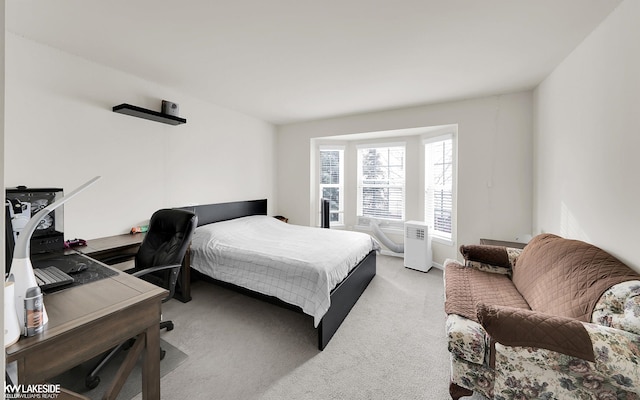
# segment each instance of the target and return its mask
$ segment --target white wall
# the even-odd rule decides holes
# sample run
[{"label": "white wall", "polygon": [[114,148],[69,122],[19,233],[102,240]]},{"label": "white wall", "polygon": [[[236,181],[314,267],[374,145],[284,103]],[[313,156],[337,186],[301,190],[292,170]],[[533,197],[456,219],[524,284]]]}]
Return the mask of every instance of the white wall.
[{"label": "white wall", "polygon": [[277,178],[278,213],[290,217],[290,222],[303,225],[312,225],[310,218],[313,201],[310,188],[311,176],[311,141],[315,138],[358,133],[433,126],[458,124],[458,184],[457,243],[453,246],[434,246],[434,261],[441,263],[447,257],[458,258],[458,245],[468,243],[477,243],[481,237],[514,240],[519,234],[531,232],[532,166],[531,144],[532,110],[532,92],[518,93],[435,105],[416,107],[287,125],[278,127],[277,144],[278,169]]},{"label": "white wall", "polygon": [[[4,116],[5,112],[5,28],[5,1],[1,0],[0,3],[0,154],[4,154],[4,132],[5,120]],[[0,248],[1,254],[5,254],[4,222],[4,218],[2,224],[0,224],[3,228],[0,234],[1,241]],[[4,352],[0,358],[1,365],[0,370],[4,377],[5,369],[5,355]],[[4,184],[4,156],[3,161],[0,165],[0,182]],[[4,285],[1,291],[0,301],[4,311]],[[0,324],[4,332],[4,318],[3,318]],[[5,258],[2,258],[2,266],[6,263]],[[5,271],[6,266],[1,270]]]},{"label": "white wall", "polygon": [[[87,239],[127,232],[133,226],[145,223],[156,208],[262,198],[269,199],[270,209],[274,209],[275,135],[273,126],[260,120],[225,109],[136,77],[8,33],[6,47],[6,81],[5,182],[7,186],[25,185],[29,187],[62,187],[68,192],[93,176],[102,175],[103,179],[65,205],[65,234],[66,238],[81,237]],[[187,119],[186,125],[172,126],[111,112],[113,105],[127,103],[160,111],[162,98],[180,104],[180,114]]]},{"label": "white wall", "polygon": [[535,117],[534,133],[535,151],[534,232],[549,232],[590,242],[610,252],[640,272],[640,257],[636,249],[640,241],[640,207],[638,201],[640,197],[640,109],[640,47],[637,42],[640,37],[640,1],[626,0],[566,58],[536,90],[534,95]]}]

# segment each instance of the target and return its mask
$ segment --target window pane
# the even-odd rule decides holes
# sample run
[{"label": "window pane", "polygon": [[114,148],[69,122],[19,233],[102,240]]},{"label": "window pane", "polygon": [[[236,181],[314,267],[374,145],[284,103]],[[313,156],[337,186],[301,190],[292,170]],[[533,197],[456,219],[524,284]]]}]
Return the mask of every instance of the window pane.
[{"label": "window pane", "polygon": [[339,204],[339,198],[340,188],[336,187],[324,187],[322,190],[322,198],[330,200],[330,210],[334,210],[336,211],[340,209]]},{"label": "window pane", "polygon": [[344,149],[319,149],[319,181],[320,197],[330,200],[330,210],[329,219],[331,223],[342,223],[343,218],[342,213],[343,207],[342,190],[344,179],[343,175],[344,167]]},{"label": "window pane", "polygon": [[443,140],[425,144],[425,218],[434,231],[447,237],[451,237],[452,229],[453,185],[453,139]]},{"label": "window pane", "polygon": [[336,187],[323,187],[322,190],[322,197],[331,201],[329,207],[330,211],[329,218],[330,222],[340,222],[340,216],[339,212],[340,208],[340,188]]},{"label": "window pane", "polygon": [[434,193],[434,229],[442,232],[451,233],[451,221],[452,199],[452,195],[450,191],[439,190]]},{"label": "window pane", "polygon": [[320,150],[320,184],[340,184],[340,156],[341,151],[337,150]]},{"label": "window pane", "polygon": [[359,176],[359,215],[366,216],[400,220],[404,219],[404,186],[405,180],[404,147],[397,146],[382,148],[363,148],[358,150]]},{"label": "window pane", "polygon": [[393,148],[383,148],[361,149],[360,154],[362,170],[362,179],[364,183],[383,185],[389,184],[391,182],[398,182],[404,185],[404,148],[398,147]]}]

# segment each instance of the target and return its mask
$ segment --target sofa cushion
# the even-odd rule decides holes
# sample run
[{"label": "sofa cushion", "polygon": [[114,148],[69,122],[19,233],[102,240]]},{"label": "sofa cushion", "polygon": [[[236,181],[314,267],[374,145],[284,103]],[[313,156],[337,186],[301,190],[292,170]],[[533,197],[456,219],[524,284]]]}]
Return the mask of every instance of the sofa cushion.
[{"label": "sofa cushion", "polygon": [[529,306],[506,275],[490,273],[452,263],[445,266],[445,313],[450,314],[457,314],[477,322],[476,306],[480,303],[499,306],[506,306],[529,309]]},{"label": "sofa cushion", "polygon": [[616,258],[597,247],[581,241],[565,239],[552,234],[543,234],[537,236],[528,243],[514,266],[512,280],[518,290],[533,310],[549,314],[573,318],[590,323],[595,304],[607,289],[623,281],[639,279],[640,276]]}]

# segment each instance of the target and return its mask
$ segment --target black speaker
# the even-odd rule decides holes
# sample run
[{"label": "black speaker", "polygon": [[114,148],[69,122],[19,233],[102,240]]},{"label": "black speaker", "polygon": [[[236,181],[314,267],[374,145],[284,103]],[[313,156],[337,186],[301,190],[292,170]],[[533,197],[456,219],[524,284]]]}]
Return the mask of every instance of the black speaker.
[{"label": "black speaker", "polygon": [[321,199],[321,227],[324,228],[330,228],[330,200],[326,199],[322,198],[324,199]]},{"label": "black speaker", "polygon": [[177,103],[169,102],[171,101],[162,100],[162,113],[168,115],[179,117],[179,107]]}]

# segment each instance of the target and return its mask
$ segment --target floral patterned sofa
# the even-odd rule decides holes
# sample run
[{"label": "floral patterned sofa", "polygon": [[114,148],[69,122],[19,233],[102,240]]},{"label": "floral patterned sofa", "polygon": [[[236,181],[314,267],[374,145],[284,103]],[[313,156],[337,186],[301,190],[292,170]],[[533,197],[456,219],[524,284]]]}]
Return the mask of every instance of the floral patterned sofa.
[{"label": "floral patterned sofa", "polygon": [[606,252],[590,244],[549,234],[535,236],[523,250],[483,245],[460,246],[466,264],[450,260],[445,265],[445,291],[446,331],[451,361],[450,393],[453,400],[477,392],[490,399],[640,399],[640,275]]}]

